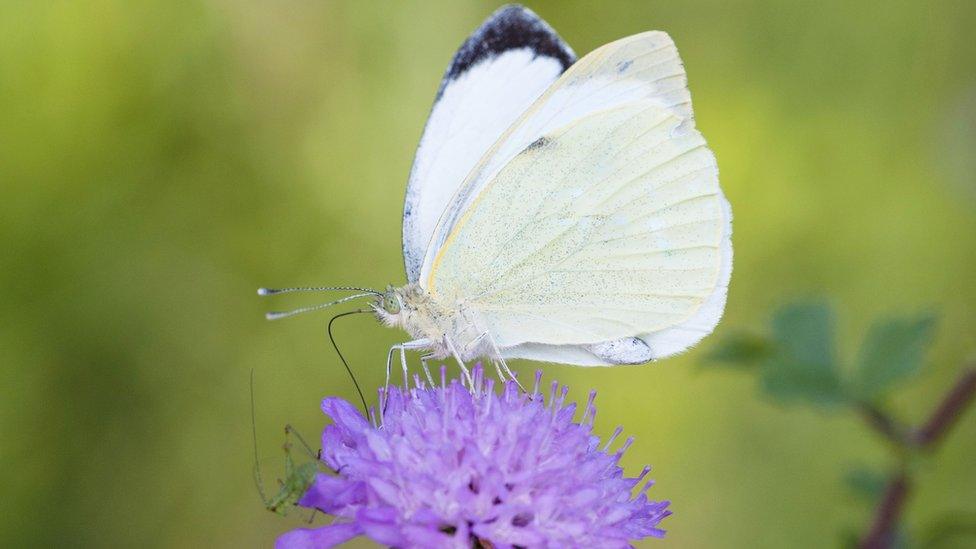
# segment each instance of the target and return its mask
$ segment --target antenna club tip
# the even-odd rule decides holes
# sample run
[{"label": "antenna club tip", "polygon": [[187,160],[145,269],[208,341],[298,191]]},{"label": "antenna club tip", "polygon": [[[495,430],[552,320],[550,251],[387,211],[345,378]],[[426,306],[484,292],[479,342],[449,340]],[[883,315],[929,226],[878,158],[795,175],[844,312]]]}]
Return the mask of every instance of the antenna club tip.
[{"label": "antenna club tip", "polygon": [[266,296],[272,294],[271,290],[267,288],[262,287],[257,289],[257,295],[262,296]]}]

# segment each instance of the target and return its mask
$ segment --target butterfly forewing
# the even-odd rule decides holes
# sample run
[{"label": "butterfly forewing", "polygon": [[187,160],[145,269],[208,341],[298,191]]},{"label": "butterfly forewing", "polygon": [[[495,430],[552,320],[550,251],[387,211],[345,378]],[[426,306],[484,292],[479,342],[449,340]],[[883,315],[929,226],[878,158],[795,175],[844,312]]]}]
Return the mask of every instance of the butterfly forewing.
[{"label": "butterfly forewing", "polygon": [[433,232],[420,275],[421,279],[426,278],[435,255],[460,217],[490,180],[513,158],[538,138],[567,125],[586,115],[641,99],[651,100],[685,119],[687,127],[692,125],[690,102],[683,67],[670,37],[664,32],[647,32],[608,44],[592,52],[576,63],[523,114],[480,159],[445,209]]},{"label": "butterfly forewing", "polygon": [[507,6],[497,11],[467,39],[455,55],[446,72],[419,145],[409,179],[404,209],[403,250],[408,279],[417,282],[425,253],[437,222],[467,175],[484,154],[515,121],[575,60],[575,55],[550,27],[529,10],[518,6]]}]

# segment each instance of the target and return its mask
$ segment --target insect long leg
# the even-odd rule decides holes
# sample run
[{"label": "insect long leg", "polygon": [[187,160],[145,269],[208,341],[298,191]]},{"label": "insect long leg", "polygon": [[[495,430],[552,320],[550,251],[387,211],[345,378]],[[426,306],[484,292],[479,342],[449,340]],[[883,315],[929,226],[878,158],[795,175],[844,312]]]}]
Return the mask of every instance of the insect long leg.
[{"label": "insect long leg", "polygon": [[403,376],[403,380],[404,390],[409,390],[409,376],[406,357],[406,352],[404,347],[400,345],[400,356]]},{"label": "insect long leg", "polygon": [[[489,332],[483,332],[476,337],[465,346],[465,351],[473,351],[477,350],[477,345],[483,341],[489,339]],[[495,357],[491,357],[490,359],[496,370],[499,380],[504,383],[506,379]]]},{"label": "insect long leg", "polygon": [[473,391],[474,383],[473,378],[453,343],[449,338],[445,336],[444,341],[450,352],[457,362],[468,385]]},{"label": "insect long leg", "polygon": [[500,363],[501,367],[523,392],[527,392],[515,375],[511,370],[507,364],[491,335],[486,332],[486,337],[492,352],[497,359],[498,363]]},{"label": "insect long leg", "polygon": [[256,422],[255,418],[254,389],[254,370],[252,369],[250,373],[250,388],[251,408],[252,430],[252,436],[254,456],[254,464],[253,473],[255,484],[262,502],[266,507],[270,506],[269,500],[264,490],[263,479],[261,474],[258,448]]},{"label": "insect long leg", "polygon": [[380,407],[381,411],[385,411],[388,398],[393,354],[398,346],[396,344],[390,348],[386,362],[385,377],[385,381],[383,393],[383,402],[380,403]]},{"label": "insect long leg", "polygon": [[388,352],[386,367],[386,379],[383,394],[383,401],[380,406],[381,410],[385,411],[389,388],[392,366],[393,356],[395,352],[399,351],[401,355],[401,364],[403,369],[404,385],[405,390],[408,386],[408,370],[405,352],[407,350],[412,350],[428,348],[430,345],[430,339],[419,339],[393,345]]},{"label": "insect long leg", "polygon": [[302,436],[294,427],[289,424],[285,425],[286,438],[290,434],[294,434],[306,452],[308,456],[314,459],[318,460],[320,457],[317,452],[313,451],[310,446]]},{"label": "insect long leg", "polygon": [[432,388],[436,387],[432,376],[428,366],[427,361],[434,357],[433,353],[420,356],[420,358],[423,370],[430,384],[431,389]]}]

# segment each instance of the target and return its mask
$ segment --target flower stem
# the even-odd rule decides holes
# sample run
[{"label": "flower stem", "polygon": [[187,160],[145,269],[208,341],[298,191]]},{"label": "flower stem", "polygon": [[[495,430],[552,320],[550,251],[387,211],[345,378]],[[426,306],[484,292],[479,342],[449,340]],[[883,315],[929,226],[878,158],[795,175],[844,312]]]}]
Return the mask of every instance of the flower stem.
[{"label": "flower stem", "polygon": [[[976,396],[976,367],[969,366],[923,425],[916,429],[907,429],[880,409],[869,405],[861,406],[860,410],[869,425],[895,444],[900,450],[908,452],[929,451],[941,440],[967,409]],[[871,527],[860,543],[861,549],[887,549],[893,545],[896,529],[908,497],[912,483],[907,468],[903,467],[891,476],[875,512]]]},{"label": "flower stem", "polygon": [[906,426],[874,405],[870,404],[859,404],[858,409],[868,424],[874,429],[897,447],[903,447],[907,445],[914,444],[914,439],[912,431]]},{"label": "flower stem", "polygon": [[891,546],[894,540],[894,534],[907,498],[909,490],[909,480],[905,472],[901,471],[889,480],[882,498],[878,506],[870,531],[860,544],[862,549],[885,549]]},{"label": "flower stem", "polygon": [[976,367],[969,367],[963,374],[952,390],[945,396],[942,402],[922,428],[917,431],[914,437],[917,445],[923,448],[928,449],[936,445],[939,441],[961,416],[976,394]]}]

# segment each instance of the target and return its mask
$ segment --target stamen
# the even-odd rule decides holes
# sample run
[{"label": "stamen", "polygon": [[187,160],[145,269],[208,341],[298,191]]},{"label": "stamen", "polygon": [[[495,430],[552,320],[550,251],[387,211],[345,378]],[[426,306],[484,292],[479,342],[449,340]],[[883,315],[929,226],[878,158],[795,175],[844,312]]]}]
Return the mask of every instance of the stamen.
[{"label": "stamen", "polygon": [[484,379],[484,375],[483,368],[480,363],[476,365],[474,373],[474,382],[472,385],[472,392],[477,395],[481,393],[482,383]]},{"label": "stamen", "polygon": [[642,470],[640,474],[636,478],[632,479],[631,487],[639,485],[645,478],[650,471],[652,467],[645,465]]},{"label": "stamen", "polygon": [[588,400],[584,412],[584,414],[581,420],[581,424],[592,425],[593,419],[594,421],[596,411],[594,403],[597,392],[596,390],[591,390],[589,394]]},{"label": "stamen", "polygon": [[492,403],[494,399],[494,391],[493,393],[494,385],[494,379],[488,379],[485,397],[487,401],[485,406],[484,417],[490,416]]},{"label": "stamen", "polygon": [[634,437],[631,436],[627,438],[622,446],[615,452],[614,459],[615,463],[619,462],[623,455],[627,450],[632,445],[634,441]]},{"label": "stamen", "polygon": [[508,403],[513,403],[518,401],[519,395],[519,390],[518,386],[514,383],[506,383],[504,386],[503,395],[504,401]]},{"label": "stamen", "polygon": [[618,436],[623,432],[623,426],[618,426],[614,431],[607,441],[603,449],[604,452],[608,451],[609,448]]}]

